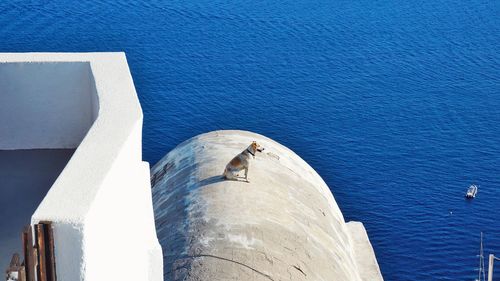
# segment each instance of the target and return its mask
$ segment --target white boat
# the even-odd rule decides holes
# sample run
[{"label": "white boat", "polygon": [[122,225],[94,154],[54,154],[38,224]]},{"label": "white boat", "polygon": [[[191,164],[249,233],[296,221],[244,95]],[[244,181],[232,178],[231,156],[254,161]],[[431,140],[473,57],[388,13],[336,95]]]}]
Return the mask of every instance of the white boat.
[{"label": "white boat", "polygon": [[468,189],[466,193],[466,198],[475,198],[476,195],[478,190],[478,186],[477,186],[474,184],[472,184]]}]

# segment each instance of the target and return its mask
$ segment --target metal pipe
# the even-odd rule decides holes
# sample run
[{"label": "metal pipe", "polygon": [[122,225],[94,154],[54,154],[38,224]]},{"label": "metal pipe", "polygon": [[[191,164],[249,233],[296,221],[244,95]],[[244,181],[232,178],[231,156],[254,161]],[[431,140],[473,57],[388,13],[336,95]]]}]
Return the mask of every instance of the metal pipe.
[{"label": "metal pipe", "polygon": [[490,254],[489,256],[489,260],[488,277],[488,281],[492,281],[493,273],[493,267],[495,256],[492,254]]}]

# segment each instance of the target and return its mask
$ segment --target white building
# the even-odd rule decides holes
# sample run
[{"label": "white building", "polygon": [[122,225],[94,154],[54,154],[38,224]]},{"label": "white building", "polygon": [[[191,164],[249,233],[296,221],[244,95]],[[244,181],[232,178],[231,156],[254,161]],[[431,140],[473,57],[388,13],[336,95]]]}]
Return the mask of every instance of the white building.
[{"label": "white building", "polygon": [[[124,53],[2,53],[0,57],[0,156],[3,160],[0,165],[5,171],[17,157],[29,157],[44,169],[43,173],[58,177],[52,186],[36,187],[37,191],[44,199],[40,202],[31,202],[35,206],[21,206],[26,202],[20,202],[16,209],[23,209],[24,213],[14,210],[3,220],[10,223],[10,229],[18,233],[28,221],[22,222],[25,210],[38,206],[31,217],[31,225],[43,221],[51,221],[53,226],[56,272],[58,280],[162,280],[162,253],[156,236],[150,186],[149,165],[142,161],[141,149],[142,123],[142,113]],[[20,168],[20,174],[0,173],[0,181],[6,190],[3,200],[7,204],[21,197],[30,202],[33,189],[16,190],[16,183],[27,181],[30,186],[36,185],[41,176],[24,165]],[[7,233],[0,247],[7,247],[16,241]],[[65,154],[58,149],[69,149]],[[17,235],[17,244],[22,244]],[[0,248],[0,252],[5,255],[4,249]]]}]

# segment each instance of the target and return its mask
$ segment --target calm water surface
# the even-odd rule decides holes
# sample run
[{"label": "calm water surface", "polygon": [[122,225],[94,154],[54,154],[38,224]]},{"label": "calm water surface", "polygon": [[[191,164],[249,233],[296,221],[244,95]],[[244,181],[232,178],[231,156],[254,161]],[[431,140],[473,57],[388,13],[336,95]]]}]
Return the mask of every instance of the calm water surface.
[{"label": "calm water surface", "polygon": [[[494,252],[500,255],[500,1],[272,1],[237,1],[229,5],[223,1],[8,1],[0,1],[0,52],[53,51],[126,51],[144,113],[144,158],[153,164],[180,142],[194,135],[216,129],[246,129],[269,136],[294,150],[314,167],[329,185],[347,220],[360,220],[365,222],[385,280],[472,280],[475,276],[480,230],[485,232],[486,253]],[[463,199],[465,189],[472,182],[480,185],[478,197],[469,203]]]}]

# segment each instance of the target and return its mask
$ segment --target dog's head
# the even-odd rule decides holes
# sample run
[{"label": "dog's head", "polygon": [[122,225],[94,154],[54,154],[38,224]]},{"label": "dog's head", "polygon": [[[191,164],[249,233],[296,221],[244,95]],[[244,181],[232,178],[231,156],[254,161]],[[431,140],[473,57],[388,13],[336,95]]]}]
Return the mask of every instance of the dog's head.
[{"label": "dog's head", "polygon": [[255,141],[254,140],[250,146],[251,150],[255,153],[256,152],[261,152],[265,149],[262,146]]}]

